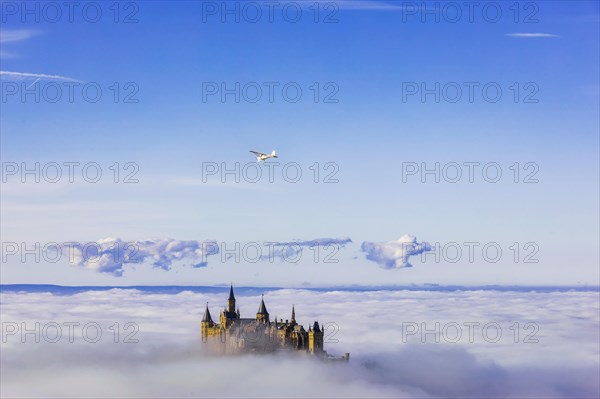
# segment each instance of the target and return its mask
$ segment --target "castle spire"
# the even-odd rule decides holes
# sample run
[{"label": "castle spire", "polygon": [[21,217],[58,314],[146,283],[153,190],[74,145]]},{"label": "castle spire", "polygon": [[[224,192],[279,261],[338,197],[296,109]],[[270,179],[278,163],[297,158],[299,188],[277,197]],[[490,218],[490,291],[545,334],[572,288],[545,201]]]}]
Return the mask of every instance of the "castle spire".
[{"label": "castle spire", "polygon": [[207,301],[206,307],[202,321],[203,322],[213,323],[213,321],[208,307],[208,303]]},{"label": "castle spire", "polygon": [[315,321],[313,325],[313,331],[316,332],[321,332],[318,322],[319,321]]},{"label": "castle spire", "polygon": [[266,308],[266,306],[264,302],[264,296],[263,294],[261,301],[256,317],[257,321],[261,321],[267,323],[269,322],[269,314]]},{"label": "castle spire", "polygon": [[235,300],[233,289],[232,283],[231,282],[230,289],[229,298],[227,299],[231,300]]},{"label": "castle spire", "polygon": [[259,307],[258,314],[267,315],[268,315],[268,310],[267,312],[266,306],[264,302],[264,294],[263,294],[261,299],[261,303]]},{"label": "castle spire", "polygon": [[293,304],[291,318],[291,323],[295,323],[296,322],[295,317],[295,308]]},{"label": "castle spire", "polygon": [[227,303],[228,305],[226,310],[230,313],[234,314],[236,310],[236,302],[233,290],[233,287],[231,283],[229,297]]}]

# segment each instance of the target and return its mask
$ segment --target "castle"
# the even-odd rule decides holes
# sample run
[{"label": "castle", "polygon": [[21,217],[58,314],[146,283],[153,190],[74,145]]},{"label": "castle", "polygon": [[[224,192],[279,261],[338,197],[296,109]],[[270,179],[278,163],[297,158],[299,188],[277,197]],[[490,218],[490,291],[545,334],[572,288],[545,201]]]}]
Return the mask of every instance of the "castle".
[{"label": "castle", "polygon": [[271,321],[263,297],[260,304],[255,318],[241,318],[239,308],[236,309],[236,299],[231,285],[226,308],[221,311],[218,324],[213,321],[207,304],[201,324],[202,341],[207,344],[206,348],[213,354],[235,354],[251,352],[268,353],[282,350],[295,351],[312,355],[327,360],[349,360],[349,353],[340,358],[336,358],[328,354],[324,349],[324,331],[316,320],[306,331],[303,326],[296,322],[294,305],[292,306],[291,319],[283,321],[283,319]]}]

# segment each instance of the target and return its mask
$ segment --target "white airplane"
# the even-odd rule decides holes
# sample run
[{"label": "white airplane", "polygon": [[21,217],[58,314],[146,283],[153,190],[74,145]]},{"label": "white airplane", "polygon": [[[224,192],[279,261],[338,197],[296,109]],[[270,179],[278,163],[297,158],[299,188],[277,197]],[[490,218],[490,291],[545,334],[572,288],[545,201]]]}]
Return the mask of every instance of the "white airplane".
[{"label": "white airplane", "polygon": [[266,161],[267,159],[274,158],[278,158],[274,149],[271,154],[267,154],[259,152],[253,151],[249,151],[252,153],[256,155],[257,162]]}]

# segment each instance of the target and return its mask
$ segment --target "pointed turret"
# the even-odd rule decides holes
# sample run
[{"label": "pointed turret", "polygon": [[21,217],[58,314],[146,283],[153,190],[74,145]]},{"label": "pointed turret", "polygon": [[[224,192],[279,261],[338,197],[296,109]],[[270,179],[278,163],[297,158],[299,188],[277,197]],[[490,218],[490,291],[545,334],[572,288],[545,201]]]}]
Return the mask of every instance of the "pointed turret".
[{"label": "pointed turret", "polygon": [[231,283],[229,297],[227,302],[228,304],[227,311],[231,313],[235,313],[236,309],[236,302],[233,290],[233,287]]},{"label": "pointed turret", "polygon": [[213,323],[213,322],[208,306],[208,302],[206,306],[206,307],[202,321],[204,323]]},{"label": "pointed turret", "polygon": [[208,302],[202,319],[201,324],[201,331],[203,340],[204,340],[209,336],[210,332],[210,330],[214,327],[214,323],[211,316],[208,306]]},{"label": "pointed turret", "polygon": [[313,327],[313,331],[316,332],[321,332],[319,325],[317,321],[315,321]]},{"label": "pointed turret", "polygon": [[260,305],[257,313],[259,314],[268,315],[268,310],[267,312],[266,306],[264,302],[264,294],[261,300],[261,304]]},{"label": "pointed turret", "polygon": [[266,306],[264,302],[264,294],[263,296],[256,316],[256,320],[268,323],[269,321],[269,314],[267,310]]},{"label": "pointed turret", "polygon": [[292,308],[291,318],[291,322],[292,324],[296,324],[295,313],[295,309],[294,304]]}]

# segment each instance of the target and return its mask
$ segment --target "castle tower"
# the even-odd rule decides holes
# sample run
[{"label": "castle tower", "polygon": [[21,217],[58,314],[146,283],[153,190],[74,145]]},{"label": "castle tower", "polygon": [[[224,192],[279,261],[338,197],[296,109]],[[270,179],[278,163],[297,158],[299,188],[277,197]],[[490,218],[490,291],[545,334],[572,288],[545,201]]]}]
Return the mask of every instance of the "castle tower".
[{"label": "castle tower", "polygon": [[256,315],[256,320],[263,323],[268,323],[270,322],[269,318],[269,314],[266,308],[266,306],[264,302],[264,294],[262,300],[261,298],[261,303],[259,307],[258,311]]},{"label": "castle tower", "polygon": [[294,304],[292,308],[291,319],[291,324],[293,327],[296,323],[295,315],[295,311]]},{"label": "castle tower", "polygon": [[234,295],[232,284],[231,283],[229,297],[227,302],[228,304],[228,309],[227,307],[228,312],[235,313],[236,311],[236,301]]},{"label": "castle tower", "polygon": [[308,336],[309,352],[316,355],[323,355],[323,338],[324,334],[322,330],[321,330],[317,321],[315,321],[311,329],[309,328]]},{"label": "castle tower", "polygon": [[208,330],[214,326],[214,322],[213,321],[208,307],[208,303],[207,303],[203,318],[201,322],[201,326],[202,338],[205,339],[208,335]]}]

